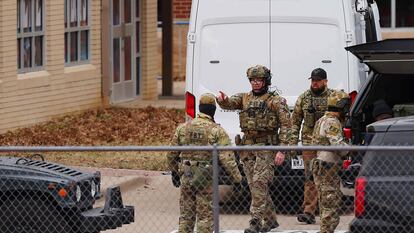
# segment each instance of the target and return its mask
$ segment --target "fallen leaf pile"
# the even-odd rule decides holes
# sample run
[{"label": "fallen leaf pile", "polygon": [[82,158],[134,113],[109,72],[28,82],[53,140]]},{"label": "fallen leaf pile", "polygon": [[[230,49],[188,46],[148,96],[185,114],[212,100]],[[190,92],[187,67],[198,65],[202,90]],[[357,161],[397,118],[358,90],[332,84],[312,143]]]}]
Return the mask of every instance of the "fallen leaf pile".
[{"label": "fallen leaf pile", "polygon": [[83,145],[87,146],[110,145],[168,145],[176,127],[185,120],[183,110],[151,107],[137,109],[117,108],[89,110],[80,114],[72,114],[57,118],[47,122],[5,133],[0,136],[0,145],[27,146],[76,146]]}]

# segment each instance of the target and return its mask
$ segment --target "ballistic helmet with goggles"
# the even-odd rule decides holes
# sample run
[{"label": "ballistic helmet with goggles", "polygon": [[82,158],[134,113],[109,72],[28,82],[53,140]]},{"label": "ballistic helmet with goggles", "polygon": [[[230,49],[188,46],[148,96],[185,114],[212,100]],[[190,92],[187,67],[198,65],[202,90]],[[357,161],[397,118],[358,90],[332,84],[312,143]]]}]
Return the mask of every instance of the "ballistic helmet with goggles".
[{"label": "ballistic helmet with goggles", "polygon": [[265,81],[266,86],[272,85],[271,84],[271,75],[270,70],[266,67],[262,65],[258,65],[248,68],[246,73],[249,80],[255,78],[263,78]]}]

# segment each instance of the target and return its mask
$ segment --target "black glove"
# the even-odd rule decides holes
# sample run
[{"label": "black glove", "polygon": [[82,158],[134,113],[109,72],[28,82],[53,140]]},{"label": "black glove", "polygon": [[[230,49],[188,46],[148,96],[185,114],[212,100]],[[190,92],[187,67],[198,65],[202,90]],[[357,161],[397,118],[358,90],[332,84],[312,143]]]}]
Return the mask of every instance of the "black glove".
[{"label": "black glove", "polygon": [[242,179],[243,180],[239,183],[234,183],[234,191],[238,193],[242,192],[244,188],[247,188],[248,190],[248,185],[246,177],[243,176]]},{"label": "black glove", "polygon": [[246,176],[243,176],[242,178],[241,185],[247,187],[248,187],[248,182]]},{"label": "black glove", "polygon": [[179,186],[180,188],[180,177],[177,172],[172,172],[171,175],[173,185],[178,188]]}]

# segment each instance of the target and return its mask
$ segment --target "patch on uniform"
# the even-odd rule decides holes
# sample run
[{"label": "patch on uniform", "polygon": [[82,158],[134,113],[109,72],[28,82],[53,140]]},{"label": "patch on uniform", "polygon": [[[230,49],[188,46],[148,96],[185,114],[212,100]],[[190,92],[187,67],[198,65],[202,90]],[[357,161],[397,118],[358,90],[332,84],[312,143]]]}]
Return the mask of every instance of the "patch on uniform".
[{"label": "patch on uniform", "polygon": [[336,127],[338,126],[332,125],[329,127],[329,132],[332,134],[339,135],[340,133],[340,128]]},{"label": "patch on uniform", "polygon": [[280,102],[281,104],[286,105],[287,103],[286,99],[282,97],[281,96]]}]

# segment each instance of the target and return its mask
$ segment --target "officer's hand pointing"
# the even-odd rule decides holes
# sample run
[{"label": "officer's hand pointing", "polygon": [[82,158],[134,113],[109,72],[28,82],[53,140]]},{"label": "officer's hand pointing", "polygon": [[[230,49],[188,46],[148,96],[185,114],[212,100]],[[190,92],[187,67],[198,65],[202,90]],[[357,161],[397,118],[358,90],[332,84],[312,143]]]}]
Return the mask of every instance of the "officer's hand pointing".
[{"label": "officer's hand pointing", "polygon": [[220,91],[219,90],[219,95],[217,96],[216,97],[219,102],[225,101],[228,97],[224,92]]},{"label": "officer's hand pointing", "polygon": [[285,159],[285,154],[279,151],[276,154],[274,161],[275,165],[280,166],[278,165],[282,165]]}]

